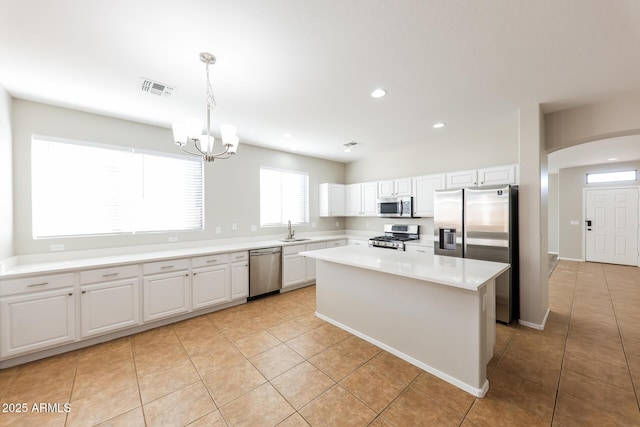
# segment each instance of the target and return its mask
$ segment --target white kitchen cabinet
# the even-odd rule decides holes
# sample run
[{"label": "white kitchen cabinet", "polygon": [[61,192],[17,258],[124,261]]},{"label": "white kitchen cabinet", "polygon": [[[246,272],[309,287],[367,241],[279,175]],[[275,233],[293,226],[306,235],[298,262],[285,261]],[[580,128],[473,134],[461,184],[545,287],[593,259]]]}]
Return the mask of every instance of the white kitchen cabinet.
[{"label": "white kitchen cabinet", "polygon": [[140,323],[139,297],[139,280],[137,276],[131,278],[89,285],[81,286],[81,336],[85,338],[137,325]]},{"label": "white kitchen cabinet", "polygon": [[507,165],[498,167],[481,169],[478,170],[478,185],[483,186],[517,184],[517,165]]},{"label": "white kitchen cabinet", "polygon": [[324,183],[319,185],[319,216],[324,217],[341,216],[345,216],[345,186],[342,184]]},{"label": "white kitchen cabinet", "polygon": [[380,181],[378,183],[378,197],[385,197],[408,196],[412,195],[412,178],[399,178],[399,179]]},{"label": "white kitchen cabinet", "polygon": [[143,272],[145,275],[143,279],[143,320],[147,322],[184,313],[190,311],[190,292],[189,261],[186,259],[147,263],[143,265]]},{"label": "white kitchen cabinet", "polygon": [[[306,263],[305,267],[306,271],[306,281],[315,281],[316,273],[316,268],[315,259],[307,257],[304,258]],[[316,250],[323,249],[327,247],[327,242],[318,242],[314,243],[310,243],[306,245],[306,251]]]},{"label": "white kitchen cabinet", "polygon": [[433,245],[429,246],[428,245],[412,244],[405,244],[405,250],[407,253],[434,254],[434,250]]},{"label": "white kitchen cabinet", "polygon": [[377,212],[376,206],[378,190],[378,185],[375,181],[368,183],[362,183],[350,184],[346,186],[346,215],[351,216],[376,216]]},{"label": "white kitchen cabinet", "polygon": [[414,216],[419,217],[433,217],[434,213],[434,191],[444,189],[446,184],[446,175],[442,174],[438,174],[436,175],[428,175],[416,177],[413,178],[414,199],[413,202]]},{"label": "white kitchen cabinet", "polygon": [[326,247],[329,248],[333,247],[346,246],[347,244],[347,239],[337,239],[335,240],[331,240],[326,242]]},{"label": "white kitchen cabinet", "polygon": [[213,265],[209,267],[196,269],[193,270],[191,281],[192,285],[192,305],[193,309],[198,309],[226,302],[231,299],[230,284],[230,267],[228,263],[218,265]]},{"label": "white kitchen cabinet", "polygon": [[368,245],[368,239],[361,239],[349,238],[348,240],[348,244],[351,245],[363,247],[367,247]]},{"label": "white kitchen cabinet", "polygon": [[306,245],[294,245],[292,246],[287,246],[283,247],[282,264],[282,288],[290,287],[306,283],[306,262],[304,257],[298,254],[306,250]]},{"label": "white kitchen cabinet", "polygon": [[447,178],[446,187],[447,189],[464,188],[469,187],[473,187],[477,186],[478,178],[478,170],[470,170],[468,171],[461,171],[449,173],[446,174],[446,180]]},{"label": "white kitchen cabinet", "polygon": [[19,295],[0,299],[0,329],[1,333],[0,346],[0,357],[13,356],[60,345],[74,341],[76,337],[75,316],[75,299],[73,286],[56,290]]},{"label": "white kitchen cabinet", "polygon": [[249,294],[249,276],[248,253],[247,251],[231,253],[231,299],[246,298]]}]

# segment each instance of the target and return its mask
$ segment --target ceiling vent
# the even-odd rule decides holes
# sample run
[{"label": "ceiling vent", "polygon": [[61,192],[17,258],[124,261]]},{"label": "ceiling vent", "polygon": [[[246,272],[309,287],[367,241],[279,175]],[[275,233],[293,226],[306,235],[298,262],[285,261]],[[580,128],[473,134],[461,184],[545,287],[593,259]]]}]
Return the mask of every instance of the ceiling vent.
[{"label": "ceiling vent", "polygon": [[174,88],[162,83],[157,82],[143,77],[141,80],[141,84],[140,86],[142,91],[148,93],[160,96],[169,97],[173,93]]},{"label": "ceiling vent", "polygon": [[357,146],[361,146],[362,144],[358,142],[354,141],[352,141],[350,142],[342,145],[346,148],[352,148]]}]

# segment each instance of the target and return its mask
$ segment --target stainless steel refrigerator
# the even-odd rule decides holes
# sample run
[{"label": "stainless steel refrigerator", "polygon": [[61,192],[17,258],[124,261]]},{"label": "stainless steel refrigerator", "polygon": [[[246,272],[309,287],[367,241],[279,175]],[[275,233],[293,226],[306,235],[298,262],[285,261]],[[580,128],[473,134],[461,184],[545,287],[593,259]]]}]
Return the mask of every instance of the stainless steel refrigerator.
[{"label": "stainless steel refrigerator", "polygon": [[440,190],[435,192],[434,231],[434,254],[439,255],[461,257],[509,263],[512,267],[496,279],[496,317],[499,322],[507,324],[519,318],[519,276],[518,225],[518,186],[508,186],[480,187],[452,190]]}]

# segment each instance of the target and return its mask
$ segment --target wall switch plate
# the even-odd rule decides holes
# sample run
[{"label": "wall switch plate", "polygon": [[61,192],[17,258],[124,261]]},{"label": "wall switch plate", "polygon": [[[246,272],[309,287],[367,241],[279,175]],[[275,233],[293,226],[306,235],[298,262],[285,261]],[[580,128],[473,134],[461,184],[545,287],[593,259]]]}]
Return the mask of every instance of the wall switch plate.
[{"label": "wall switch plate", "polygon": [[178,240],[178,238],[176,237],[169,237],[168,240],[168,242],[173,243],[177,242]]},{"label": "wall switch plate", "polygon": [[54,244],[50,245],[50,250],[53,251],[61,251],[65,250],[65,245],[63,244]]},{"label": "wall switch plate", "polygon": [[222,230],[221,226],[216,226],[215,230],[216,234],[221,234]]},{"label": "wall switch plate", "polygon": [[238,227],[238,224],[236,223],[232,223],[232,229],[233,231],[237,231]]},{"label": "wall switch plate", "polygon": [[255,225],[251,225],[251,230],[252,232],[256,232],[257,230],[257,226]]},{"label": "wall switch plate", "polygon": [[572,220],[571,219],[570,224],[575,226],[579,225],[579,221],[577,220]]}]

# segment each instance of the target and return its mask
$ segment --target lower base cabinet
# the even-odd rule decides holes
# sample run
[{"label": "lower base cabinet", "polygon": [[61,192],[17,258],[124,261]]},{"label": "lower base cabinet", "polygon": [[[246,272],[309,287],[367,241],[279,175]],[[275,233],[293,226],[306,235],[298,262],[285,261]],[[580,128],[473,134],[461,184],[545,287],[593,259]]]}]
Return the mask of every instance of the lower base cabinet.
[{"label": "lower base cabinet", "polygon": [[248,254],[247,254],[244,261],[233,262],[231,265],[231,299],[246,298],[249,294],[249,277]]},{"label": "lower base cabinet", "polygon": [[226,302],[230,300],[230,291],[229,264],[223,264],[207,268],[194,270],[192,276],[192,287],[193,309],[198,309]]},{"label": "lower base cabinet", "polygon": [[140,323],[139,296],[139,279],[135,277],[130,279],[84,286],[81,287],[81,334],[83,338],[102,334],[129,327],[135,326]]},{"label": "lower base cabinet", "polygon": [[75,341],[75,301],[73,288],[64,288],[53,291],[43,292],[4,298],[0,300],[0,310],[2,314],[0,321],[1,338],[2,342],[0,356],[5,357],[34,351]]},{"label": "lower base cabinet", "polygon": [[143,281],[144,321],[147,322],[188,312],[190,310],[189,303],[189,289],[190,285],[189,274],[186,272],[180,272],[177,274],[173,273],[148,277],[145,277]]}]

